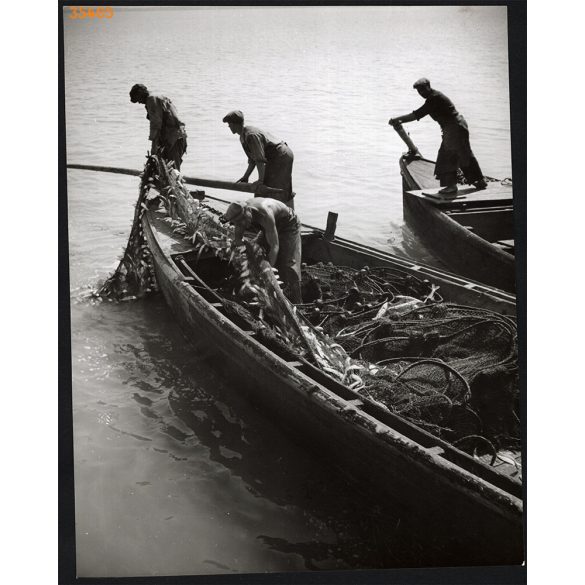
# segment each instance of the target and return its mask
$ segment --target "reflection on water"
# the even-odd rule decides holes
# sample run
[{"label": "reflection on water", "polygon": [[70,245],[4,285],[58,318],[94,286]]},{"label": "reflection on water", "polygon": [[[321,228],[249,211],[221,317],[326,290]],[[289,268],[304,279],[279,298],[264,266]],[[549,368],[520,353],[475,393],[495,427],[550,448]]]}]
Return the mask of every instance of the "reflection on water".
[{"label": "reflection on water", "polygon": [[[413,110],[421,101],[411,87],[414,79],[426,74],[456,102],[471,125],[473,148],[486,174],[510,177],[505,8],[342,7],[250,9],[234,8],[161,11],[120,9],[112,20],[65,21],[67,157],[72,162],[141,168],[148,145],[144,109],[128,102],[129,87],[138,81],[173,98],[190,136],[184,173],[228,180],[241,176],[246,164],[240,145],[220,121],[228,110],[240,107],[250,121],[285,139],[295,152],[296,206],[304,223],[323,226],[328,210],[339,211],[339,235],[425,262],[437,262],[403,222],[398,158],[404,148],[387,124],[388,117]],[[76,291],[71,304],[77,567],[79,577],[202,574],[434,565],[439,553],[424,538],[427,527],[415,526],[396,506],[376,506],[311,450],[300,446],[243,396],[242,381],[227,373],[212,352],[194,351],[160,297],[126,304],[76,302]],[[68,183],[70,278],[73,291],[85,290],[112,272],[126,243],[138,190],[136,178],[69,170]],[[441,138],[436,123],[424,120],[408,128],[423,154],[434,156]],[[232,200],[239,197],[227,192],[209,193]]]},{"label": "reflection on water", "polygon": [[[167,566],[168,545],[179,540],[183,550],[174,549],[174,570],[179,573],[254,572],[269,570],[376,568],[437,564],[433,557],[445,561],[437,549],[425,548],[426,535],[394,506],[374,504],[353,484],[317,454],[296,443],[247,399],[240,382],[224,369],[217,356],[194,351],[159,296],[139,303],[107,304],[91,308],[102,328],[115,326],[111,347],[102,345],[90,368],[74,368],[74,386],[93,396],[74,399],[75,436],[78,492],[78,538],[82,544],[79,557],[89,575],[107,572],[118,576],[160,573],[159,566]],[[93,338],[85,337],[84,355],[91,353]],[[110,562],[94,556],[98,543]],[[102,379],[107,369],[108,385],[93,385]],[[113,561],[121,555],[126,559],[122,567]],[[78,310],[87,311],[89,307],[77,304]],[[240,560],[244,546],[248,558]],[[86,502],[88,484],[91,501]],[[140,314],[140,325],[134,324]]]}]

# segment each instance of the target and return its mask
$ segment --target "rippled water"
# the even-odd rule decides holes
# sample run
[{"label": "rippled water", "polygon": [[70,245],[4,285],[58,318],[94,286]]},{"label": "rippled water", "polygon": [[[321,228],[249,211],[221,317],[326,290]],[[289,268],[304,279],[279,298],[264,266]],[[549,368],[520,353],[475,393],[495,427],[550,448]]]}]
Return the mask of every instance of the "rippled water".
[{"label": "rippled water", "polygon": [[[511,177],[505,8],[336,7],[262,9],[243,8],[155,10],[117,9],[112,20],[65,20],[67,161],[141,168],[148,145],[144,108],[128,102],[128,89],[138,81],[171,97],[188,129],[189,145],[183,169],[184,174],[230,180],[239,178],[247,165],[240,144],[220,120],[229,109],[242,109],[248,121],[286,140],[295,153],[294,183],[297,209],[305,223],[324,226],[327,210],[339,212],[339,235],[428,262],[437,262],[403,223],[398,158],[405,147],[387,124],[388,117],[409,112],[422,102],[411,83],[423,74],[453,99],[470,124],[472,145],[486,175]],[[113,271],[128,236],[138,185],[135,178],[69,170],[68,177],[72,333],[77,555],[79,576],[113,576],[250,572],[433,565],[433,553],[421,547],[415,528],[399,512],[384,518],[314,454],[300,447],[238,394],[239,383],[224,373],[213,357],[193,350],[161,298],[123,305],[78,303],[78,293]],[[412,138],[426,156],[434,158],[440,139],[438,126],[429,119],[409,125]],[[233,192],[209,192],[234,200]]]}]

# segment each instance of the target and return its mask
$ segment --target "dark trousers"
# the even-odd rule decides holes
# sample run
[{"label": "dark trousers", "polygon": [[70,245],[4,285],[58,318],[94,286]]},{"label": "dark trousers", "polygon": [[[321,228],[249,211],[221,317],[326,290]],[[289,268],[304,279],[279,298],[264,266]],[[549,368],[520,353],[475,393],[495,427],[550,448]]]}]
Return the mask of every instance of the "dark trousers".
[{"label": "dark trousers", "polygon": [[484,178],[478,162],[471,149],[468,130],[465,126],[457,124],[450,124],[443,126],[443,139],[437,157],[435,168],[435,175],[439,179],[441,186],[455,185],[457,182],[457,172],[460,168],[470,185]]},{"label": "dark trousers", "polygon": [[176,140],[172,146],[165,145],[159,152],[163,159],[167,162],[174,162],[174,168],[179,172],[182,162],[183,156],[187,149],[187,142],[186,137]]},{"label": "dark trousers", "polygon": [[270,153],[266,165],[264,179],[264,186],[281,189],[286,192],[282,197],[272,196],[271,197],[279,200],[286,204],[290,208],[294,209],[294,195],[292,185],[292,173],[294,158],[293,152],[286,143],[282,142],[275,147],[274,151]]},{"label": "dark trousers", "polygon": [[[460,166],[461,170],[463,173],[465,178],[469,184],[473,184],[483,178],[483,174],[477,160],[474,155],[471,155],[468,166]],[[447,173],[443,173],[437,176],[441,186],[449,186],[457,183],[457,171],[452,171]]]}]

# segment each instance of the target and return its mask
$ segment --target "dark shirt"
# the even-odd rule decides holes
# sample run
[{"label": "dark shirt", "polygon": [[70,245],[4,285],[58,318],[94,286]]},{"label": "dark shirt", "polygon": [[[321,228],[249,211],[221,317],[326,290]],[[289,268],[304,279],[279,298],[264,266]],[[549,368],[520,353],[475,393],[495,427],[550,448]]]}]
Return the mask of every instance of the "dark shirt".
[{"label": "dark shirt", "polygon": [[240,139],[243,148],[248,158],[249,162],[260,162],[264,163],[268,162],[277,151],[276,148],[282,141],[278,140],[269,133],[252,126],[244,126]]},{"label": "dark shirt", "polygon": [[430,115],[435,121],[439,123],[442,127],[453,123],[467,127],[465,120],[459,113],[450,99],[442,93],[433,89],[430,96],[426,99],[424,105],[413,112],[417,120],[419,120],[426,115]]},{"label": "dark shirt", "polygon": [[186,137],[185,127],[178,117],[177,111],[175,107],[169,99],[163,96],[149,95],[146,100],[147,117],[150,122],[150,131],[149,140],[159,139],[161,143],[166,145],[171,146],[180,138]]}]

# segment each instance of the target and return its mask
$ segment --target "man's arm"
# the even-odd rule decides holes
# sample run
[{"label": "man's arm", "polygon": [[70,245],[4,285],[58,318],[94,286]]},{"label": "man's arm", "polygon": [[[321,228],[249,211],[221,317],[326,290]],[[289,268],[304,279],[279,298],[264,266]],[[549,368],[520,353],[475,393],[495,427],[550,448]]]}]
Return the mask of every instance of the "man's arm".
[{"label": "man's arm", "polygon": [[263,212],[260,223],[264,231],[266,241],[269,246],[268,260],[272,266],[275,266],[279,250],[279,239],[274,217],[273,212]]},{"label": "man's arm", "polygon": [[236,244],[240,244],[242,242],[244,233],[245,233],[245,228],[242,227],[238,225],[236,226],[235,227],[235,232],[234,236]]},{"label": "man's arm", "polygon": [[428,98],[423,105],[409,114],[404,115],[389,119],[389,124],[393,126],[397,124],[410,122],[412,121],[419,120],[430,113],[431,106]]},{"label": "man's arm", "polygon": [[255,134],[251,133],[246,136],[246,148],[249,155],[249,165],[247,173],[245,174],[243,178],[248,178],[254,167],[258,168],[258,185],[262,185],[264,181],[265,170],[267,159],[266,161],[264,146],[259,136]]},{"label": "man's arm", "polygon": [[389,124],[393,126],[397,124],[410,122],[418,119],[414,111],[412,113],[396,117],[389,120]]},{"label": "man's arm", "polygon": [[256,166],[256,163],[251,159],[249,159],[248,167],[247,168],[245,173],[244,174],[237,182],[242,182],[247,183],[249,179],[250,175]]},{"label": "man's arm", "polygon": [[258,171],[258,180],[255,185],[255,194],[262,194],[259,192],[263,189],[265,172],[266,167],[266,163],[261,162],[257,162],[256,164]]},{"label": "man's arm", "polygon": [[247,183],[251,173],[255,167],[258,169],[258,180],[251,185],[255,187],[254,193],[259,194],[262,189],[264,189],[263,185],[264,181],[265,172],[266,164],[262,162],[255,163],[251,161],[246,172],[242,178],[236,182],[243,182]]},{"label": "man's arm", "polygon": [[266,164],[265,162],[257,162],[256,165],[258,169],[259,181],[261,183],[263,183],[265,174]]},{"label": "man's arm", "polygon": [[146,107],[150,123],[150,131],[149,138],[152,142],[152,152],[156,153],[160,144],[160,135],[163,119],[163,113],[162,106],[154,96],[149,96],[146,101]]}]

